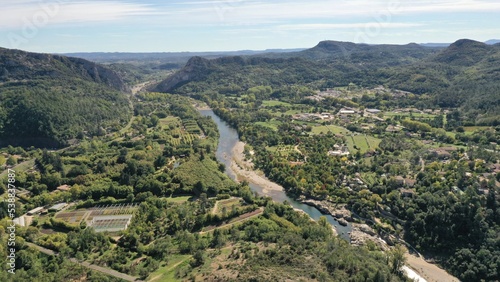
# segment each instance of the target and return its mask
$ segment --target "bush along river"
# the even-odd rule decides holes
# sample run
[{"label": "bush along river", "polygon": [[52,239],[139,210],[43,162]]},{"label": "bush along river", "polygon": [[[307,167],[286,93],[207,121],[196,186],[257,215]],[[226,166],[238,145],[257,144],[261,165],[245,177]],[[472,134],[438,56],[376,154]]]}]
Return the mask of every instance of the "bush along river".
[{"label": "bush along river", "polygon": [[[342,225],[330,215],[324,214],[314,206],[308,205],[300,202],[286,195],[285,191],[279,186],[271,182],[272,186],[280,187],[280,189],[271,189],[262,183],[263,182],[261,176],[259,181],[252,177],[247,177],[251,190],[261,195],[271,197],[274,201],[282,203],[286,201],[294,208],[302,211],[309,215],[313,219],[317,221],[321,216],[325,216],[327,220],[335,229],[340,237],[348,241],[349,241],[349,234],[352,230],[351,224],[344,221],[345,226]],[[226,122],[221,119],[211,110],[199,110],[202,115],[211,117],[217,125],[220,135],[219,143],[216,154],[217,160],[225,165],[225,173],[232,179],[237,181],[238,177],[238,173],[235,170],[235,165],[233,161],[235,158],[236,147],[241,145],[237,131],[229,126]]]}]

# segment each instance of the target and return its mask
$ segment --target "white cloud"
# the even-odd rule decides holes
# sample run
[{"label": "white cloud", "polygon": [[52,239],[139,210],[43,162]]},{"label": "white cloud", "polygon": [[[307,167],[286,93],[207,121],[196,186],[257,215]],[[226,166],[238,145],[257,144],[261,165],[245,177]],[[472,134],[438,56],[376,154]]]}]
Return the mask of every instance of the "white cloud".
[{"label": "white cloud", "polygon": [[340,29],[365,28],[375,26],[382,28],[403,28],[423,26],[425,25],[421,23],[402,23],[380,22],[367,22],[365,23],[359,23],[337,24],[303,24],[285,25],[281,25],[277,27],[280,30],[319,30]]},{"label": "white cloud", "polygon": [[457,1],[445,0],[424,0],[420,1],[398,0],[293,0],[274,1],[254,0],[200,0],[171,2],[166,0],[162,5],[155,1],[133,1],[118,0],[96,1],[36,0],[21,0],[15,1],[0,0],[0,29],[12,29],[26,27],[26,21],[45,20],[43,15],[48,15],[49,19],[45,25],[51,25],[71,23],[84,23],[132,20],[137,24],[156,26],[201,26],[216,25],[220,26],[249,25],[279,25],[286,29],[341,28],[357,27],[356,24],[346,24],[334,26],[303,26],[285,25],[291,23],[304,23],[305,20],[317,22],[339,22],[349,19],[350,21],[383,22],[387,28],[406,27],[398,23],[391,23],[395,15],[420,14],[432,14],[462,12],[491,12],[500,11],[500,1],[476,0],[461,0]]},{"label": "white cloud", "polygon": [[101,1],[97,2],[91,1],[76,1],[47,0],[43,1],[21,1],[5,3],[0,11],[0,29],[25,27],[29,22],[39,26],[46,25],[81,22],[93,22],[112,21],[127,18],[125,17],[144,15],[151,15],[156,12],[150,5],[129,3],[114,1]]}]

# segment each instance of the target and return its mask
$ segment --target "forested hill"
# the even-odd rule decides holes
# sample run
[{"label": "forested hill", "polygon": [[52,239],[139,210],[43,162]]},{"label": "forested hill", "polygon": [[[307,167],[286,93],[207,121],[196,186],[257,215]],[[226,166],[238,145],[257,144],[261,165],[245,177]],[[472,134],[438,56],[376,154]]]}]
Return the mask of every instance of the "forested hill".
[{"label": "forested hill", "polygon": [[500,125],[500,82],[500,44],[488,45],[475,41],[464,39],[459,40],[440,52],[433,56],[409,66],[394,68],[391,76],[386,80],[386,84],[392,87],[412,92],[418,94],[430,94],[438,105],[442,107],[462,107],[463,120],[480,125]]},{"label": "forested hill", "polygon": [[117,74],[106,67],[81,59],[55,55],[32,53],[16,50],[0,48],[0,146],[15,145],[45,147],[56,147],[67,144],[68,139],[90,135],[103,134],[108,131],[117,129],[128,120],[130,113],[126,92],[128,88]]},{"label": "forested hill", "polygon": [[387,44],[379,45],[357,44],[349,42],[329,41],[323,41],[314,47],[294,54],[297,56],[310,59],[317,59],[343,60],[348,61],[354,64],[371,64],[369,65],[388,67],[386,66],[405,65],[426,58],[440,51],[443,48],[435,47],[426,47],[413,43],[405,45],[389,45]]},{"label": "forested hill", "polygon": [[462,107],[464,124],[492,125],[500,123],[499,109],[500,77],[500,45],[490,45],[470,40],[462,39],[445,48],[428,48],[416,44],[400,45],[370,45],[331,41],[323,41],[313,48],[300,52],[283,54],[282,59],[277,55],[269,57],[228,57],[211,60],[195,57],[190,60],[185,67],[159,84],[155,90],[162,92],[191,93],[206,93],[215,91],[219,93],[237,93],[255,86],[266,85],[276,89],[286,86],[294,85],[307,86],[311,91],[347,85],[352,82],[359,86],[368,87],[376,85],[384,85],[392,88],[409,91],[418,95],[426,94],[429,99],[427,106],[434,105],[451,108]]}]

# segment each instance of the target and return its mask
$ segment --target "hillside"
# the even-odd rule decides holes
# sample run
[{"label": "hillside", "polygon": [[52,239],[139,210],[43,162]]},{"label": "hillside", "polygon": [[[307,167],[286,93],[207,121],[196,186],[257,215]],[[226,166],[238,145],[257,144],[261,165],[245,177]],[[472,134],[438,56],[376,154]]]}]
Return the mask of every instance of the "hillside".
[{"label": "hillside", "polygon": [[331,41],[321,42],[313,48],[299,52],[283,54],[284,58],[274,55],[270,57],[229,57],[212,60],[195,57],[188,62],[185,67],[159,84],[154,90],[162,92],[174,92],[183,94],[200,93],[214,91],[222,94],[242,92],[256,86],[265,85],[277,89],[293,85],[307,86],[311,91],[341,86],[346,86],[350,83],[365,87],[380,85],[412,92],[418,95],[426,94],[429,99],[428,104],[444,107],[461,107],[464,111],[463,119],[469,124],[496,124],[500,120],[496,113],[500,112],[498,102],[500,71],[499,67],[500,53],[500,45],[490,45],[466,39],[455,42],[446,48],[428,48],[416,44],[400,45],[370,45]]},{"label": "hillside", "polygon": [[130,112],[127,99],[124,93],[128,88],[114,71],[97,64],[82,59],[46,54],[40,54],[0,48],[0,146],[13,145],[44,147],[56,147],[66,144],[68,140],[78,136],[102,134],[107,130],[116,130],[129,118]]},{"label": "hillside", "polygon": [[490,45],[470,40],[459,40],[437,54],[410,66],[392,69],[391,77],[386,81],[389,86],[419,94],[430,94],[438,105],[442,107],[462,107],[465,119],[469,123],[492,125],[500,123],[500,109],[499,100],[500,87],[498,83],[500,76],[500,45]]},{"label": "hillside", "polygon": [[329,41],[322,41],[312,48],[296,53],[296,55],[305,58],[317,60],[322,60],[326,59],[335,60],[342,60],[357,64],[359,63],[382,67],[408,64],[427,57],[438,52],[441,48],[433,47],[426,47],[413,43],[405,45],[389,45],[387,44],[379,45],[357,44],[349,42]]}]

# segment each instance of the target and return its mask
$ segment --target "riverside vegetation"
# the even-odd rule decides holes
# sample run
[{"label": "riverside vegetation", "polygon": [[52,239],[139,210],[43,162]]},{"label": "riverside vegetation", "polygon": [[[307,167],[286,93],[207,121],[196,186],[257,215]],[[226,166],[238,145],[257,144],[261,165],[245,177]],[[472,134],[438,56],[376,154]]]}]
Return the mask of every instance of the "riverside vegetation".
[{"label": "riverside vegetation", "polygon": [[[2,168],[18,166],[16,184],[20,189],[16,204],[17,217],[36,207],[47,207],[60,202],[74,202],[65,212],[76,214],[101,206],[137,204],[131,223],[125,231],[96,233],[85,219],[70,220],[51,212],[34,216],[29,227],[18,227],[16,235],[16,276],[1,271],[1,281],[66,281],[70,280],[113,281],[117,278],[88,270],[70,261],[71,257],[152,281],[200,280],[249,281],[406,281],[400,267],[404,264],[404,249],[396,247],[386,253],[370,242],[357,248],[334,236],[326,219],[313,222],[287,205],[254,195],[246,183],[235,183],[224,174],[224,167],[215,160],[215,152],[219,136],[216,125],[194,109],[192,97],[208,103],[218,115],[238,130],[248,158],[272,180],[281,185],[292,195],[313,198],[347,206],[359,219],[372,225],[378,233],[405,240],[419,251],[431,256],[441,265],[463,281],[494,281],[499,279],[500,212],[498,192],[498,84],[498,47],[462,39],[446,49],[427,48],[414,44],[403,46],[370,46],[324,41],[314,48],[300,52],[214,59],[192,58],[185,67],[151,88],[172,94],[144,91],[134,96],[129,95],[123,79],[129,82],[148,77],[147,71],[134,65],[132,76],[121,77],[106,67],[83,60],[2,49],[1,73],[0,132],[2,143],[0,162]],[[48,256],[32,249],[24,242],[31,242],[59,252],[59,256]],[[65,103],[64,109],[46,102],[49,94]],[[2,231],[9,225],[4,206],[0,211]],[[111,66],[122,74],[127,64]],[[7,255],[6,243],[1,243],[0,254]],[[6,242],[8,233],[0,231],[1,242]],[[231,198],[231,208],[221,204]],[[57,151],[46,149],[69,146]],[[32,97],[41,103],[30,103]],[[64,184],[71,188],[58,190]],[[36,117],[36,122],[23,116]]]}]

